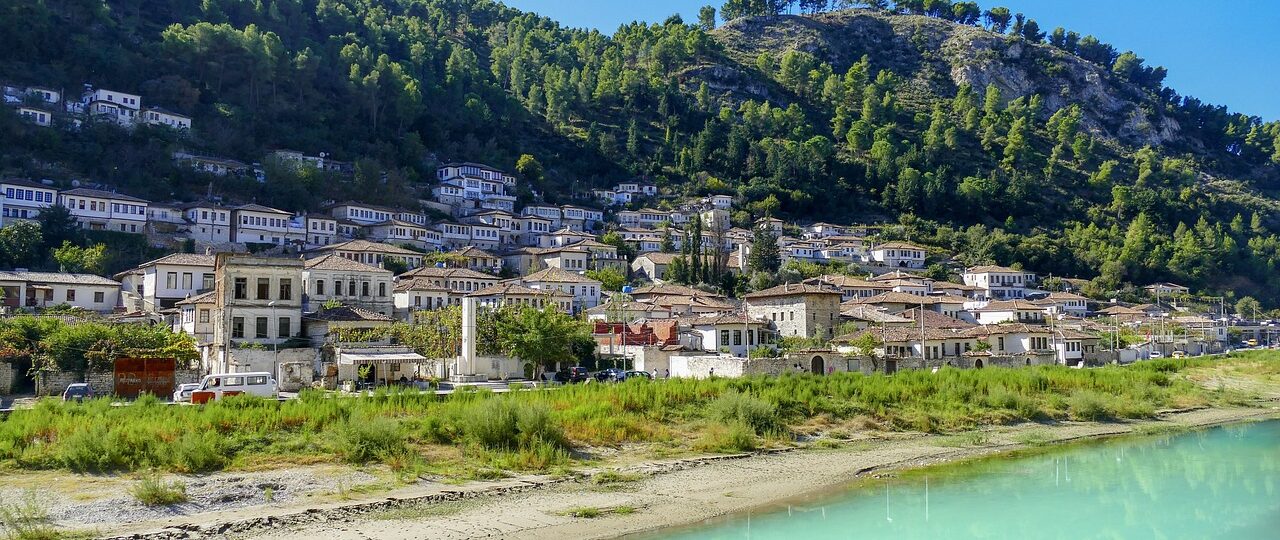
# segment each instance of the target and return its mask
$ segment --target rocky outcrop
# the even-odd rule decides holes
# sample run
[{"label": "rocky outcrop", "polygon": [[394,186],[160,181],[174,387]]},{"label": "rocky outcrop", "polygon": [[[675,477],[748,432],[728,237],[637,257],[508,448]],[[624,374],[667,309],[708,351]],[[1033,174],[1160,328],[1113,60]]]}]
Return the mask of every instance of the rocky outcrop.
[{"label": "rocky outcrop", "polygon": [[[1000,89],[1006,101],[1038,94],[1045,100],[1044,116],[1075,103],[1082,108],[1082,125],[1096,135],[1136,146],[1158,145],[1177,139],[1180,135],[1178,123],[1155,112],[1162,109],[1143,90],[1112,75],[1108,69],[1051,46],[995,34],[984,29],[923,16],[888,15],[868,10],[846,10],[812,17],[786,16],[744,18],[731,21],[713,33],[731,59],[746,65],[761,53],[793,49],[809,52],[830,63],[838,73],[866,54],[874,70],[889,69],[941,98],[949,99],[960,85],[969,84],[979,92],[991,83]],[[743,83],[727,82],[725,91],[745,90],[747,94],[755,94]]]}]

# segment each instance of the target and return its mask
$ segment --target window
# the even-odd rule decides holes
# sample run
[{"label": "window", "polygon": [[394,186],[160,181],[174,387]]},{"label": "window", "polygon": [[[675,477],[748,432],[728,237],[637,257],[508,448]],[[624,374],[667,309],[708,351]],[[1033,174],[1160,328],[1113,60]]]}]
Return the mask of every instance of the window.
[{"label": "window", "polygon": [[323,280],[317,280],[315,283],[315,294],[319,296],[324,295],[325,284]]},{"label": "window", "polygon": [[182,289],[191,289],[193,285],[193,273],[182,273]]},{"label": "window", "polygon": [[178,274],[175,272],[170,272],[166,274],[166,288],[171,289],[177,289],[177,279]]},{"label": "window", "polygon": [[213,274],[206,273],[202,275],[202,283],[201,290],[208,290],[213,289],[214,285],[214,278]]},{"label": "window", "polygon": [[385,297],[387,293],[386,294],[386,289],[387,285],[384,281],[383,283],[379,283],[378,294],[380,296]]},{"label": "window", "polygon": [[263,385],[267,384],[268,378],[267,376],[246,376],[246,385]]},{"label": "window", "polygon": [[206,309],[200,309],[199,312],[199,316],[198,321],[201,323],[208,323],[210,319],[210,310]]},{"label": "window", "polygon": [[257,296],[256,298],[261,300],[265,299],[269,299],[269,285],[270,281],[269,278],[258,278],[257,283]]},{"label": "window", "polygon": [[256,320],[255,337],[259,339],[268,338],[268,330],[269,322],[267,317],[257,317]]},{"label": "window", "polygon": [[334,296],[341,296],[343,293],[343,282],[335,280],[334,285]]},{"label": "window", "polygon": [[734,330],[733,335],[733,343],[736,347],[742,345],[742,338],[743,338],[741,330]]},{"label": "window", "polygon": [[279,282],[279,300],[291,300],[292,294],[292,284],[290,278],[282,278]]},{"label": "window", "polygon": [[235,278],[234,283],[234,299],[247,299],[247,278]]},{"label": "window", "polygon": [[234,317],[232,324],[232,338],[244,338],[244,326],[245,322],[243,317]]},{"label": "window", "polygon": [[244,377],[237,376],[235,377],[227,377],[223,379],[223,385],[228,387],[233,386],[244,386]]},{"label": "window", "polygon": [[356,282],[353,280],[349,280],[347,289],[350,296],[355,296],[357,293]]},{"label": "window", "polygon": [[278,332],[277,337],[282,339],[290,336],[291,335],[290,331],[291,321],[288,317],[281,317],[278,322]]},{"label": "window", "polygon": [[362,282],[361,295],[366,297],[370,295],[370,291],[369,282]]},{"label": "window", "polygon": [[720,346],[727,346],[729,341],[729,330],[720,330]]},{"label": "window", "polygon": [[71,302],[75,301],[75,290],[73,289],[68,289],[66,292],[66,300],[67,302]]}]

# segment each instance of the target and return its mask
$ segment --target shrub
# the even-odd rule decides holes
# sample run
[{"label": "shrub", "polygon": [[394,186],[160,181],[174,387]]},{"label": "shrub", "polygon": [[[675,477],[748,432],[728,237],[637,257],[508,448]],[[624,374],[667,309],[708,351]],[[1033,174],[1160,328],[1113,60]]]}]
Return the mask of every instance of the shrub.
[{"label": "shrub", "polygon": [[140,502],[148,506],[166,506],[184,502],[188,500],[184,484],[178,481],[170,482],[163,481],[158,474],[150,473],[143,476],[139,481],[129,488],[129,492]]},{"label": "shrub", "polygon": [[506,399],[485,399],[479,405],[469,408],[463,424],[467,436],[476,443],[485,448],[499,450],[511,450],[518,447],[519,419],[515,405]]},{"label": "shrub", "polygon": [[754,451],[758,447],[755,434],[751,428],[744,425],[736,423],[728,426],[714,426],[706,431],[702,437],[694,443],[694,449],[703,451],[733,453]]},{"label": "shrub", "polygon": [[223,439],[214,433],[208,432],[199,433],[188,432],[170,445],[171,452],[170,463],[175,471],[189,473],[201,473],[214,471],[222,468],[226,463],[226,451],[223,447]]},{"label": "shrub", "polygon": [[349,420],[342,431],[340,451],[346,461],[356,464],[362,464],[377,460],[384,460],[407,451],[406,440],[397,422],[386,418],[354,418]]},{"label": "shrub", "polygon": [[710,404],[709,411],[712,418],[727,424],[734,424],[747,427],[755,434],[761,435],[782,432],[784,428],[776,405],[750,395],[738,392],[731,392],[722,395]]},{"label": "shrub", "polygon": [[1108,403],[1108,397],[1098,392],[1091,390],[1081,390],[1073,393],[1068,401],[1068,410],[1071,418],[1076,420],[1091,421],[1099,421],[1111,419],[1113,415]]}]

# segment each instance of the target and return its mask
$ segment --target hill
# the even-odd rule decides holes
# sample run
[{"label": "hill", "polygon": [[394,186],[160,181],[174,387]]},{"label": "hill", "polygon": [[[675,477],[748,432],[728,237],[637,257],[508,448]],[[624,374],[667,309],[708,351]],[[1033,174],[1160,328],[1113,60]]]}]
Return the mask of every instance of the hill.
[{"label": "hill", "polygon": [[[542,167],[521,167],[522,184],[559,203],[588,188],[632,176],[648,177],[673,194],[732,193],[740,198],[737,224],[765,214],[833,221],[888,221],[885,238],[908,238],[960,254],[959,263],[1019,263],[1039,272],[1093,278],[1095,294],[1162,279],[1280,301],[1280,125],[1200,102],[1163,86],[1163,72],[1094,38],[1060,29],[1048,34],[1028,19],[991,9],[982,28],[976,5],[942,11],[935,3],[899,2],[893,11],[855,9],[798,16],[738,16],[718,28],[679,20],[622,26],[613,34],[565,28],[548,19],[485,0],[274,0],[190,0],[160,3],[15,0],[0,9],[0,79],[74,90],[84,83],[142,93],[153,103],[193,115],[197,126],[189,141],[163,129],[120,130],[90,123],[77,132],[42,131],[0,114],[0,169],[5,175],[93,179],[151,199],[191,199],[211,193],[297,210],[314,209],[324,200],[354,198],[395,205],[431,183],[436,162],[458,159],[514,168],[519,155],[532,154]],[[291,148],[358,161],[353,178],[272,171],[266,183],[213,180],[176,168],[167,157],[176,147],[254,162],[271,148]]]}]

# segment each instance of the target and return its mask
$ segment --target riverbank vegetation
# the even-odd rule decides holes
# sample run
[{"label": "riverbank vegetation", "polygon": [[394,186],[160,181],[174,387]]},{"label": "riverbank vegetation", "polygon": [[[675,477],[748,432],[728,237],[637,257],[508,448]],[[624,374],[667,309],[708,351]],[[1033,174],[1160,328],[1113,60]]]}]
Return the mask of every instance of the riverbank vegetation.
[{"label": "riverbank vegetation", "polygon": [[554,471],[589,458],[595,448],[634,443],[648,444],[671,453],[740,451],[792,442],[797,431],[815,423],[866,429],[959,433],[984,425],[1031,421],[1079,420],[1104,421],[1153,417],[1159,409],[1245,403],[1251,393],[1194,383],[1189,375],[1236,366],[1239,377],[1272,377],[1280,367],[1280,354],[1267,352],[1219,360],[1191,359],[1150,361],[1131,366],[1081,370],[1054,366],[1013,369],[906,371],[889,376],[851,373],[732,379],[637,381],[614,385],[592,384],[494,394],[487,391],[460,391],[445,397],[404,391],[382,392],[360,399],[334,397],[320,392],[304,392],[300,399],[282,402],[239,397],[203,406],[167,406],[146,397],[123,407],[102,399],[79,404],[45,400],[0,422],[0,467],[15,469],[64,469],[79,472],[112,472],[154,469],[194,473],[237,467],[325,462],[380,463],[412,476],[431,473],[460,477],[496,477],[511,471]]}]

